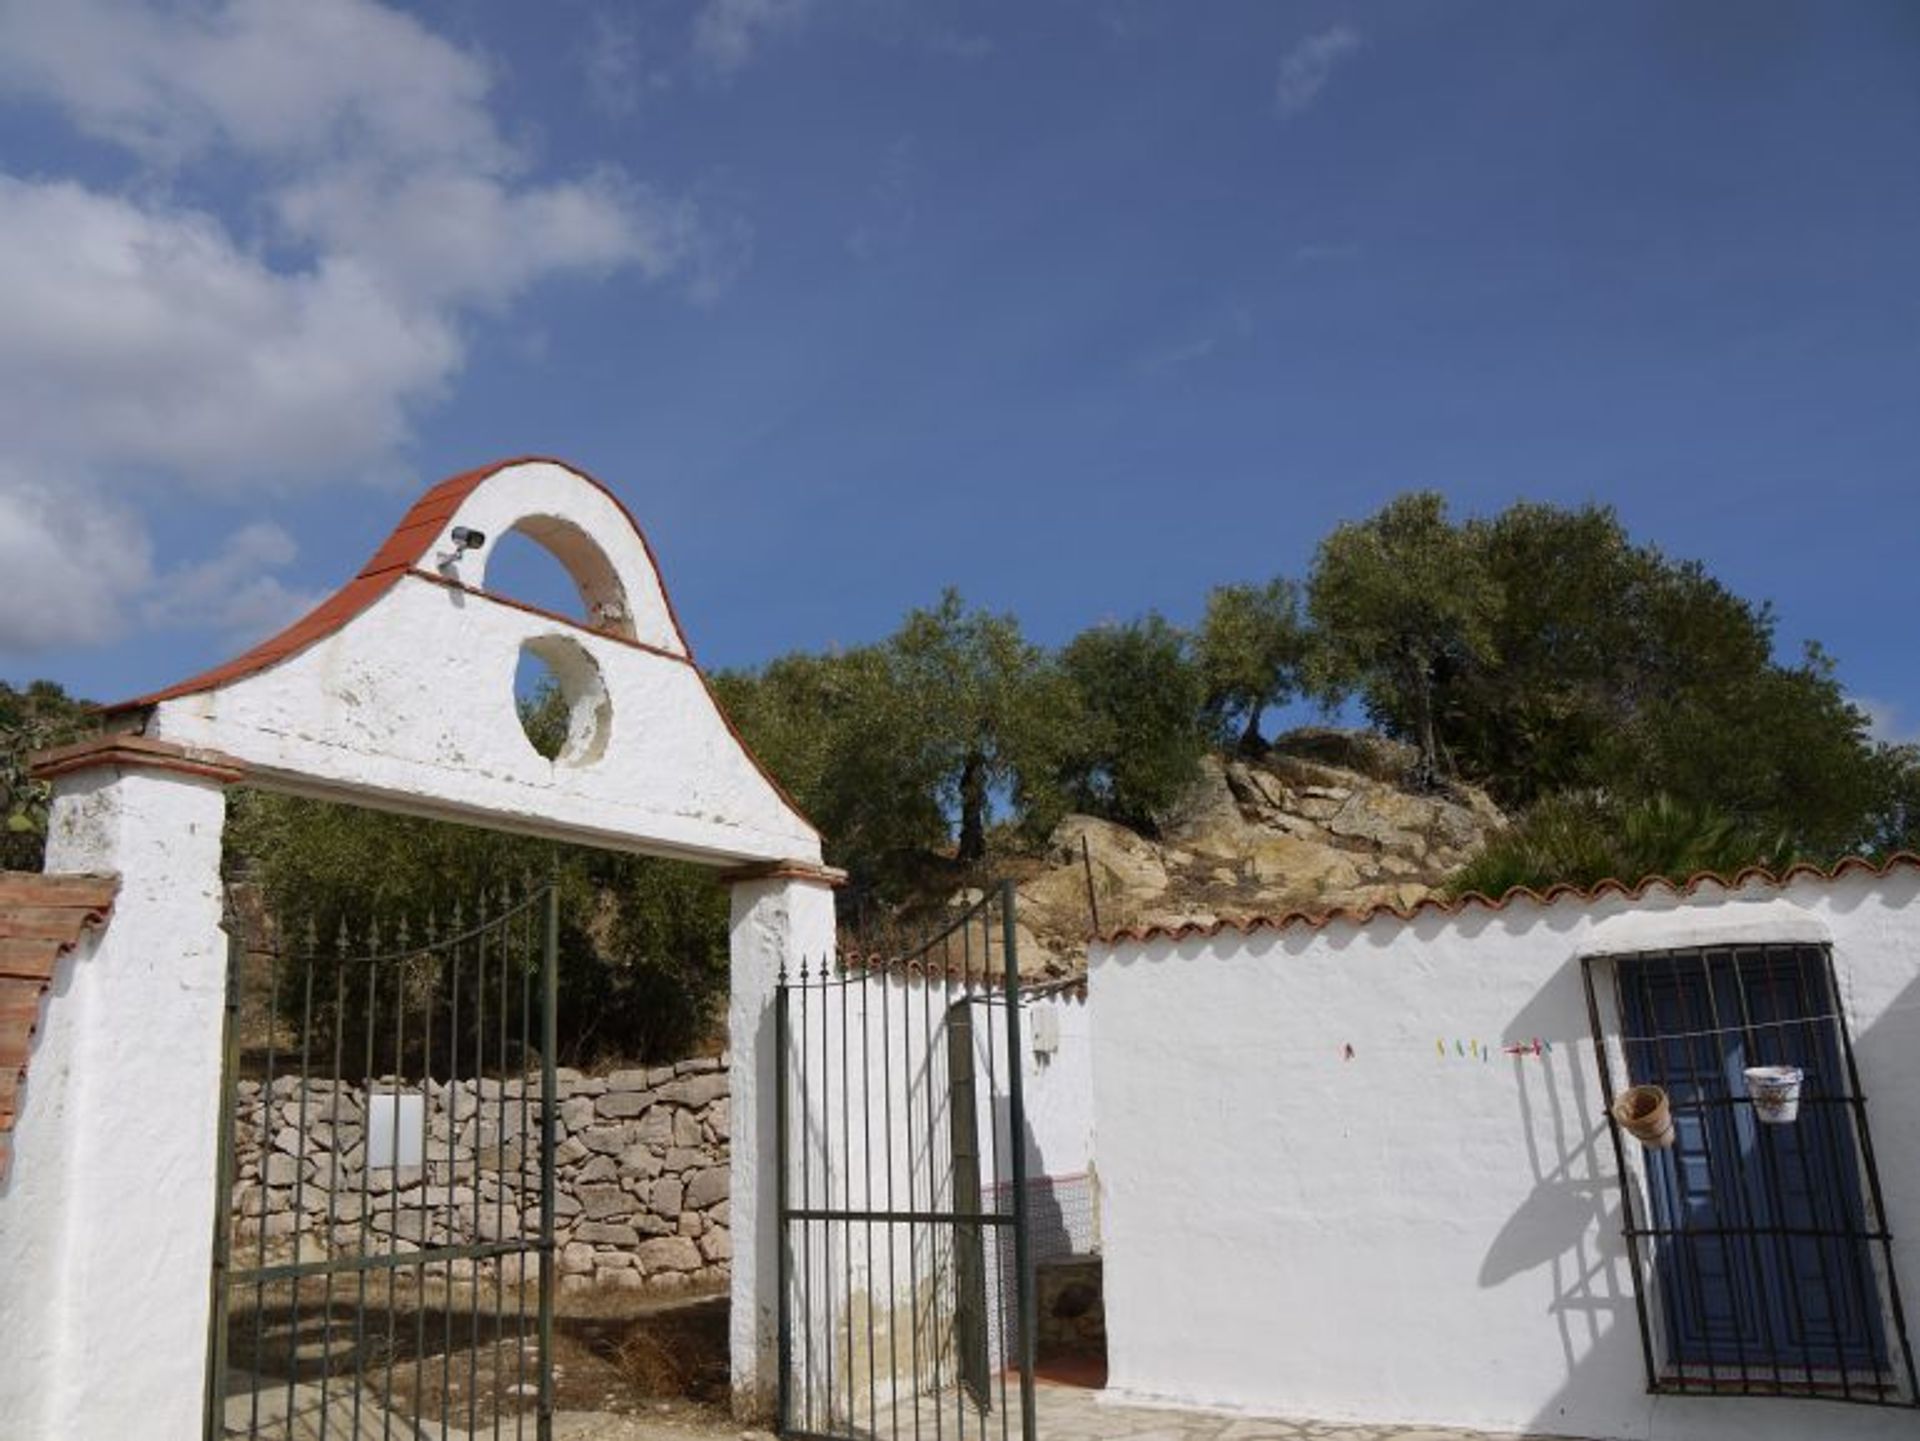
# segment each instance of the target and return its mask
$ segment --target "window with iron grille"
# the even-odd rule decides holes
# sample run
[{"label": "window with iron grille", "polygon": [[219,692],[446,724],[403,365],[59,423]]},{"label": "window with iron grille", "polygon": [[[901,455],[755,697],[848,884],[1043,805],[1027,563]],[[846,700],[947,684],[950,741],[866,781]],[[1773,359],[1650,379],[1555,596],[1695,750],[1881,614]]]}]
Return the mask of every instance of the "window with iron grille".
[{"label": "window with iron grille", "polygon": [[[1916,1405],[1915,1368],[1894,1271],[1868,1117],[1830,953],[1822,945],[1765,943],[1587,958],[1582,967],[1622,1186],[1624,1223],[1650,1390],[1665,1394],[1810,1396],[1886,1405]],[[1665,1092],[1673,1121],[1670,1145],[1642,1145],[1611,1118],[1615,1096],[1630,1086],[1656,1086]],[[1797,1109],[1755,1102],[1746,1072],[1755,1067],[1792,1067],[1802,1073]]]}]

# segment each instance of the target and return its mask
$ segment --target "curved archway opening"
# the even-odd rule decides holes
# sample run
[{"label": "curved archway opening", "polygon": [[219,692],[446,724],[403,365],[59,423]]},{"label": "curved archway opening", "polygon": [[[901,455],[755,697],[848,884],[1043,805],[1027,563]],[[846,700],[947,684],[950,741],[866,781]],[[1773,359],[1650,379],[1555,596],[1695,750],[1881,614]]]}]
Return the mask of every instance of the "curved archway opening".
[{"label": "curved archway opening", "polygon": [[623,582],[597,541],[575,523],[553,516],[531,515],[513,524],[490,548],[484,562],[483,587],[490,594],[568,618],[590,629],[627,639],[636,638],[634,620]]},{"label": "curved archway opening", "polygon": [[590,624],[578,582],[551,550],[518,529],[507,531],[487,548],[493,552],[487,559],[484,588],[489,595],[529,605],[584,625]]}]

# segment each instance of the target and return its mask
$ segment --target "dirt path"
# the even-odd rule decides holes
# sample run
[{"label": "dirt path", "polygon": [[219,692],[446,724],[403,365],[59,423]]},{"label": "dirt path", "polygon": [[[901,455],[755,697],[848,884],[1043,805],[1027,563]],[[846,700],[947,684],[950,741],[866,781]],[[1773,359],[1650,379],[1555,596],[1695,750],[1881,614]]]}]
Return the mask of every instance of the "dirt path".
[{"label": "dirt path", "polygon": [[715,1421],[710,1414],[682,1413],[675,1414],[637,1415],[615,1415],[603,1413],[560,1413],[555,1416],[554,1441],[774,1441],[771,1433]]}]

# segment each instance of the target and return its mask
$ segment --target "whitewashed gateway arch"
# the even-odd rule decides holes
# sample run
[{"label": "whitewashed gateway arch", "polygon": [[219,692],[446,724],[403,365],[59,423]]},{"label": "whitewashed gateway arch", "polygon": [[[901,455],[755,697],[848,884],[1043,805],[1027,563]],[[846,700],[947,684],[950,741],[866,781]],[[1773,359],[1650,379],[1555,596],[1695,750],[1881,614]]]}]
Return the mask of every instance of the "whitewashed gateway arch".
[{"label": "whitewashed gateway arch", "polygon": [[[110,710],[107,736],[43,756],[37,772],[55,785],[46,868],[51,873],[117,873],[121,888],[110,927],[62,963],[44,1010],[0,1202],[0,1432],[75,1441],[199,1435],[216,1197],[215,1185],[225,961],[219,867],[226,787],[239,783],[725,867],[732,890],[732,1093],[733,1357],[736,1401],[744,1414],[765,1414],[775,1385],[775,1153],[771,996],[782,963],[831,951],[833,873],[822,867],[819,836],[740,743],[696,667],[643,534],[611,491],[565,463],[528,458],[458,475],[425,493],[359,574],[304,619],[230,664]],[[578,584],[585,620],[570,619],[485,590],[485,568],[500,536],[517,529],[552,551]],[[534,750],[518,721],[513,678],[525,651],[547,660],[571,709],[566,744],[551,761]]]}]

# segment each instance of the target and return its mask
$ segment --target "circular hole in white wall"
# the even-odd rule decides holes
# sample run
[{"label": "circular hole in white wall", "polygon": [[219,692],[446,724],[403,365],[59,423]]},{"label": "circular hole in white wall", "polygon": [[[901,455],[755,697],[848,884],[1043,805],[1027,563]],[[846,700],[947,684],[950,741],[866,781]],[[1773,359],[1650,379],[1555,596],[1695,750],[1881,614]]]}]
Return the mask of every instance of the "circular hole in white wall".
[{"label": "circular hole in white wall", "polygon": [[556,764],[574,766],[591,764],[604,754],[612,722],[612,706],[598,664],[581,644],[562,635],[544,635],[524,641],[515,673],[514,700],[524,734],[535,751]]}]

